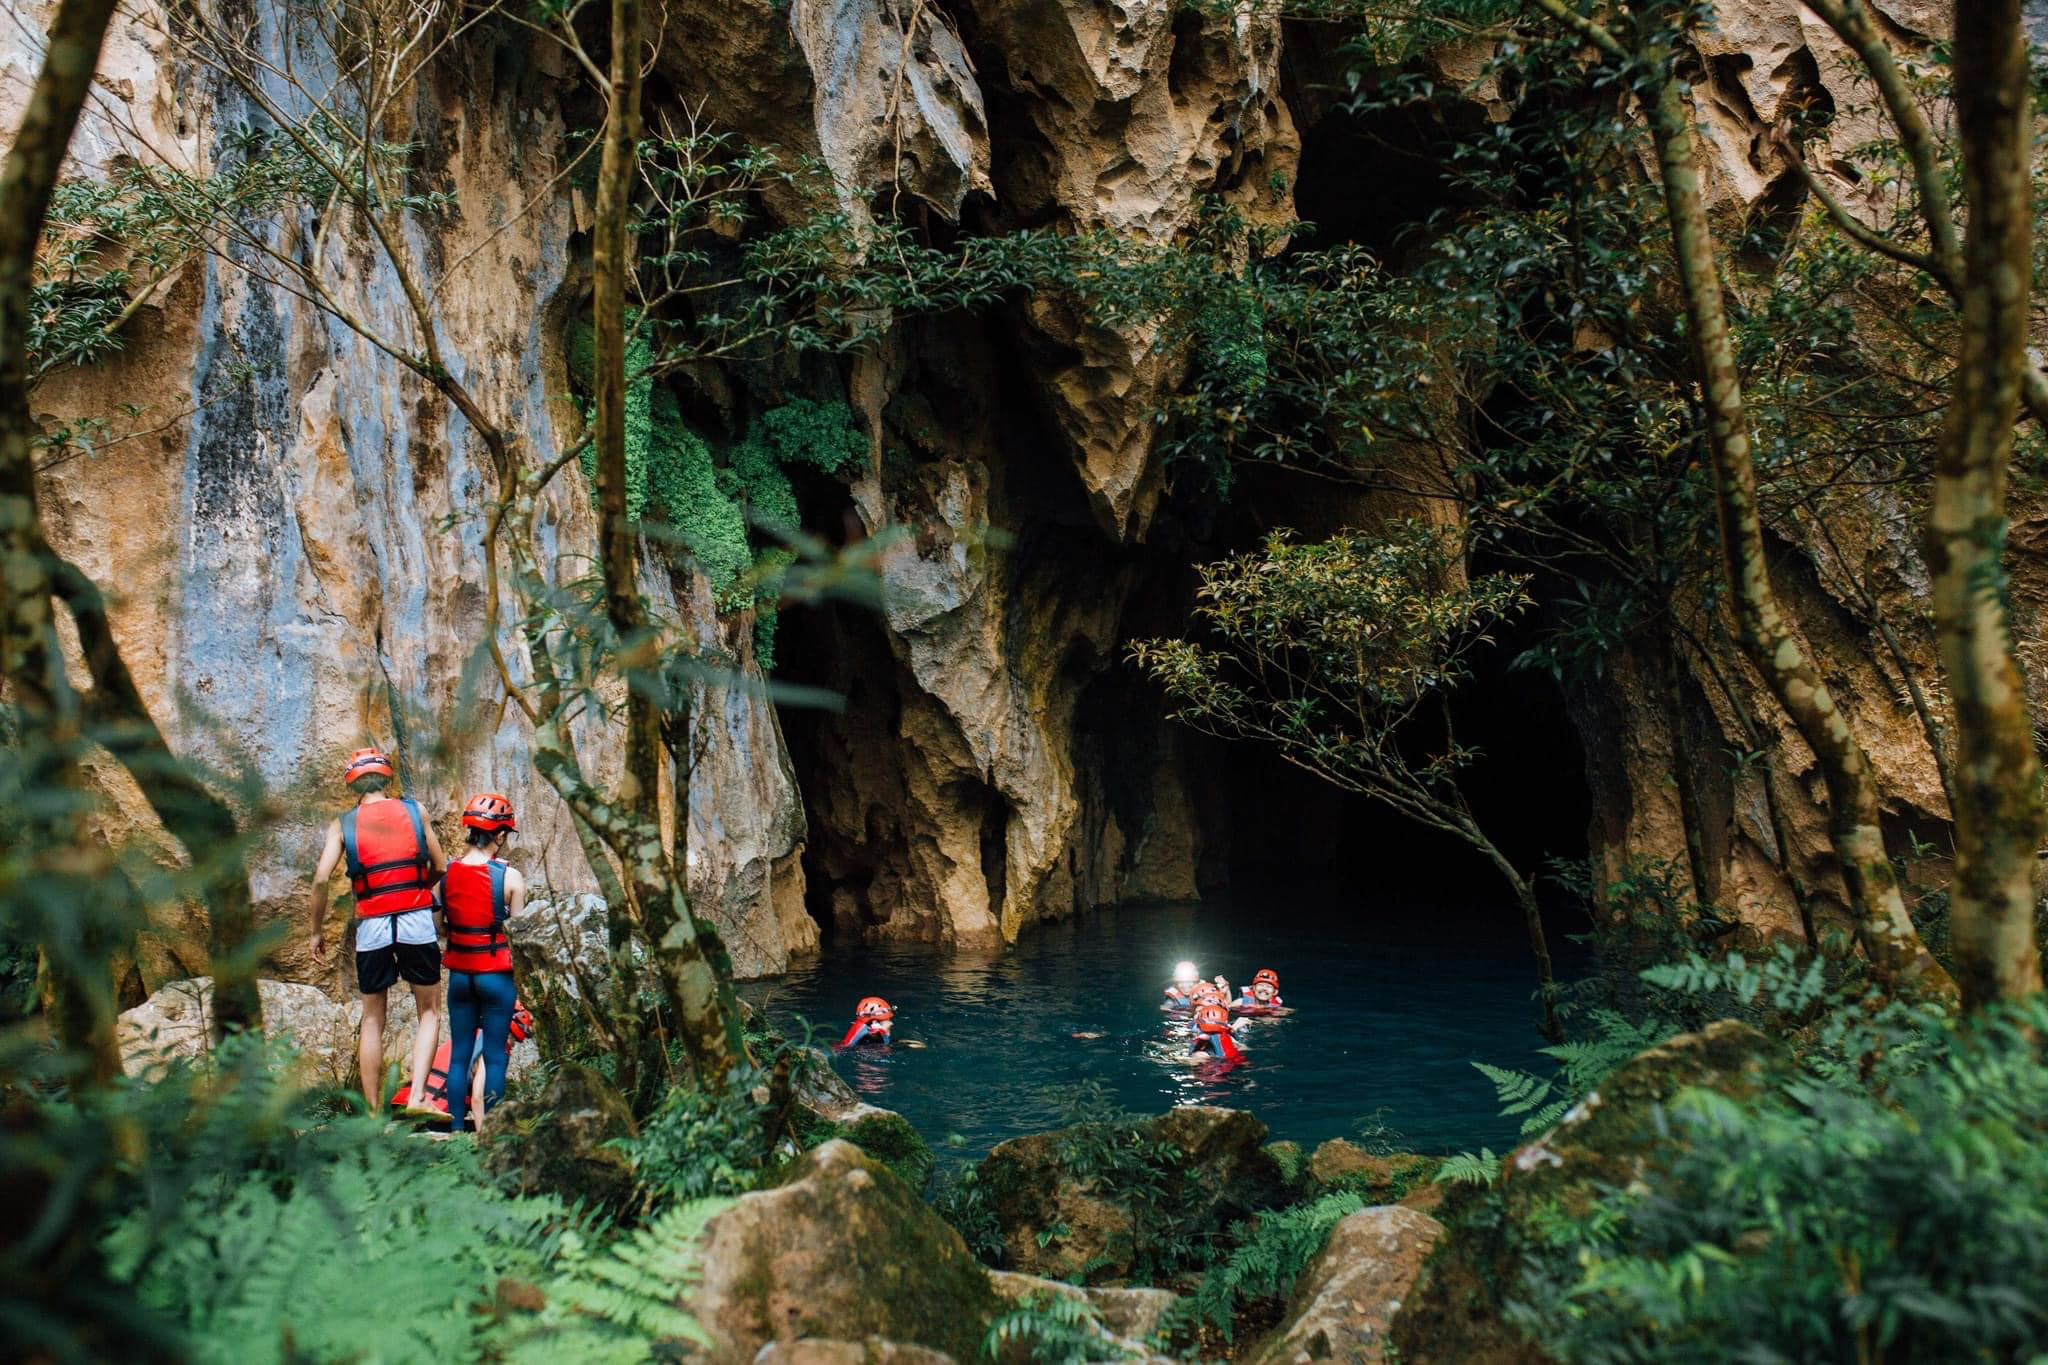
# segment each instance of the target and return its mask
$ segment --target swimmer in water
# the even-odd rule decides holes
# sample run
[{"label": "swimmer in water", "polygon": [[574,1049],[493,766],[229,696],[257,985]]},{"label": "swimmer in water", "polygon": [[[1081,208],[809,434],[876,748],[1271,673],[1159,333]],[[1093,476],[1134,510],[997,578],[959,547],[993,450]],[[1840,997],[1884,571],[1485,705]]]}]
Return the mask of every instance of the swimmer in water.
[{"label": "swimmer in water", "polygon": [[1244,1056],[1232,1032],[1227,1006],[1219,1002],[1209,1001],[1198,1006],[1195,1011],[1189,1053],[1194,1056],[1210,1050],[1217,1058],[1229,1061],[1239,1060]]},{"label": "swimmer in water", "polygon": [[1261,968],[1234,1006],[1243,1012],[1267,1013],[1278,1012],[1284,1008],[1284,1003],[1279,993],[1279,980],[1272,968]]},{"label": "swimmer in water", "polygon": [[1173,980],[1165,989],[1166,1000],[1161,1009],[1184,1009],[1193,1003],[1192,996],[1196,987],[1203,985],[1194,962],[1183,961],[1176,966]]},{"label": "swimmer in water", "polygon": [[857,1005],[853,1022],[838,1048],[845,1049],[864,1044],[886,1046],[890,1043],[895,1011],[886,1000],[878,996],[869,996],[861,999]]}]

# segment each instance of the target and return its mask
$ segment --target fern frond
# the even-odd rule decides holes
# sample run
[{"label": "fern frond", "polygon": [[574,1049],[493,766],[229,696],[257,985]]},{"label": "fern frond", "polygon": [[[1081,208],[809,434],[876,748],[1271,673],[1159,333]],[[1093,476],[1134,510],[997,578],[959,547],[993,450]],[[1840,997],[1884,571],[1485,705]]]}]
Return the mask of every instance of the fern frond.
[{"label": "fern frond", "polygon": [[1446,1159],[1434,1178],[1435,1182],[1449,1184],[1462,1183],[1491,1184],[1499,1177],[1501,1159],[1488,1148],[1482,1148],[1478,1154],[1463,1152]]}]

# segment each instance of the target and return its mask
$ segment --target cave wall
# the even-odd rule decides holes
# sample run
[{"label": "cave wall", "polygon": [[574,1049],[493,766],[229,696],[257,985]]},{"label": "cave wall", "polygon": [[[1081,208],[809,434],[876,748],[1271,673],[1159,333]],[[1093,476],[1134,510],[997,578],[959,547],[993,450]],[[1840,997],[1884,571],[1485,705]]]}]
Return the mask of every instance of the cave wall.
[{"label": "cave wall", "polygon": [[[886,537],[883,614],[861,625],[821,616],[801,628],[813,678],[851,696],[845,713],[792,719],[745,686],[707,690],[694,713],[702,752],[691,788],[691,890],[725,931],[743,975],[773,972],[818,945],[819,919],[868,938],[990,943],[1086,907],[1197,894],[1226,873],[1230,816],[1209,754],[1159,721],[1120,662],[1125,640],[1173,625],[1206,533],[1168,498],[1150,416],[1183,368],[1145,329],[1103,329],[1048,292],[973,319],[905,326],[838,375],[874,441],[873,464],[836,495],[857,534]],[[438,398],[351,333],[216,262],[199,262],[159,289],[108,363],[45,383],[35,402],[49,424],[103,409],[110,389],[154,415],[143,433],[48,471],[43,488],[53,540],[117,595],[116,627],[152,707],[184,750],[256,770],[286,810],[256,859],[256,897],[268,915],[298,915],[321,825],[342,805],[334,758],[364,741],[397,745],[408,789],[445,814],[476,787],[508,791],[523,813],[522,862],[552,887],[588,889],[565,813],[530,770],[524,720],[464,677],[482,630],[480,512],[495,490],[474,438]],[[672,102],[752,141],[823,161],[854,191],[896,186],[941,218],[1174,239],[1212,194],[1268,226],[1291,219],[1305,130],[1331,116],[1327,35],[1253,10],[1211,17],[1163,0],[964,0],[946,7],[892,0],[734,0],[668,7],[657,73]],[[468,377],[538,452],[575,434],[559,350],[562,317],[582,291],[577,196],[552,179],[564,146],[563,93],[582,79],[540,44],[479,42],[423,83],[409,128],[458,210],[418,234]],[[1767,203],[1783,183],[1766,136],[1782,109],[1820,82],[1842,110],[1858,102],[1833,39],[1789,0],[1724,0],[1719,45],[1694,100],[1720,212]],[[1609,868],[1680,850],[1663,718],[1635,656],[1622,652],[1605,682],[1571,692],[1594,804],[1590,842]],[[87,174],[119,155],[203,168],[221,131],[248,113],[166,60],[146,4],[120,19],[75,161]],[[1866,624],[1797,563],[1815,549],[1786,527],[1787,591],[1842,676],[1833,680],[1904,828],[1936,827],[1945,816],[1930,758]],[[1789,906],[1753,782],[1697,772],[1712,817],[1718,880],[1746,915],[1776,925]],[[1795,735],[1779,736],[1796,865],[1818,886],[1830,882],[1818,779]],[[337,288],[371,317],[398,326],[393,282],[345,224],[329,245]],[[718,617],[704,583],[683,572],[650,584],[699,635],[749,659],[750,621]],[[143,984],[203,970],[199,906],[145,945]],[[566,477],[549,494],[543,530],[565,564],[593,547],[584,487]],[[1688,716],[1704,753],[1741,735],[1714,678],[1691,681]],[[1856,543],[1894,547],[1896,600],[1925,592],[1912,542],[1876,504]],[[2040,515],[2015,526],[2022,614],[2031,622],[2048,589]],[[12,122],[35,57],[26,25],[0,36],[0,125]],[[1879,4],[1904,41],[1940,33],[1940,9]],[[294,936],[276,951],[276,974],[327,982]],[[132,792],[112,773],[116,835],[149,827]],[[1373,167],[1331,165],[1352,187],[1314,186],[1318,204],[1358,195]],[[1476,73],[1478,53],[1455,48],[1438,59],[1447,77]],[[1499,116],[1501,91],[1474,87],[1473,119]],[[1737,678],[1752,711],[1783,730],[1751,678]],[[585,737],[601,771],[618,755],[594,724]],[[801,731],[805,792],[783,725]],[[304,240],[302,220],[273,225],[281,240]],[[1844,118],[1836,136],[1851,142],[1871,130]]]}]

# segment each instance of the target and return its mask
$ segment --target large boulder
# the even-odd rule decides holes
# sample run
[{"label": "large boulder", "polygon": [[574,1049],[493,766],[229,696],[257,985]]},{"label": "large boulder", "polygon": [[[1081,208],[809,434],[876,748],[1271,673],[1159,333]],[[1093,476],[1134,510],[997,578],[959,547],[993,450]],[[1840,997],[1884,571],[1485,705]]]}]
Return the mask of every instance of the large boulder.
[{"label": "large boulder", "polygon": [[[745,1361],[772,1344],[785,1351],[808,1338],[844,1343],[877,1339],[896,1351],[920,1345],[966,1360],[977,1358],[983,1333],[1001,1303],[985,1270],[968,1251],[959,1236],[886,1167],[847,1142],[833,1139],[801,1157],[780,1187],[743,1196],[708,1225],[702,1259],[705,1274],[684,1305],[713,1339],[713,1358]],[[810,1361],[866,1360],[866,1354],[796,1354],[772,1358]],[[916,1356],[884,1355],[881,1359],[912,1361]]]},{"label": "large boulder", "polygon": [[1286,1185],[1279,1165],[1264,1145],[1268,1129],[1248,1112],[1191,1105],[1135,1122],[1091,1123],[999,1143],[978,1169],[977,1180],[1002,1231],[1007,1268],[1057,1279],[1118,1280],[1146,1258],[1152,1242],[1169,1234],[1174,1240],[1196,1239],[1221,1230],[1228,1222],[1284,1201]]},{"label": "large boulder", "polygon": [[1299,1277],[1282,1327],[1250,1357],[1253,1365],[1286,1365],[1323,1360],[1372,1363],[1386,1359],[1389,1326],[1421,1269],[1425,1257],[1443,1233],[1442,1226],[1424,1213],[1396,1205],[1362,1209],[1335,1224],[1324,1246]]},{"label": "large boulder", "polygon": [[1392,1337],[1406,1365],[1528,1365],[1551,1358],[1504,1320],[1502,1292],[1518,1283],[1523,1252],[1538,1245],[1540,1218],[1584,1214],[1603,1188],[1627,1186],[1653,1167],[1672,1140],[1661,1111],[1681,1091],[1707,1088],[1739,1099],[1758,1094],[1783,1072],[1779,1055],[1765,1035],[1738,1021],[1722,1020],[1699,1032],[1674,1037],[1624,1063],[1545,1134],[1504,1158],[1494,1186],[1458,1185],[1446,1198],[1440,1217],[1448,1230],[1393,1322]]},{"label": "large boulder", "polygon": [[[174,1060],[192,1060],[204,1055],[210,1045],[212,979],[204,976],[169,982],[141,1004],[119,1015],[117,1033],[124,1068],[130,1075],[145,1078],[157,1076]],[[289,1039],[299,1051],[307,1084],[343,1086],[354,1071],[354,1033],[348,1013],[314,986],[262,979],[258,985],[267,1036]]]},{"label": "large boulder", "polygon": [[637,1126],[627,1102],[603,1076],[586,1067],[567,1063],[557,1068],[539,1088],[512,1096],[490,1113],[483,1129],[485,1167],[524,1194],[548,1192],[603,1208],[622,1209],[634,1199],[634,1173],[630,1159],[613,1144],[637,1135]]}]

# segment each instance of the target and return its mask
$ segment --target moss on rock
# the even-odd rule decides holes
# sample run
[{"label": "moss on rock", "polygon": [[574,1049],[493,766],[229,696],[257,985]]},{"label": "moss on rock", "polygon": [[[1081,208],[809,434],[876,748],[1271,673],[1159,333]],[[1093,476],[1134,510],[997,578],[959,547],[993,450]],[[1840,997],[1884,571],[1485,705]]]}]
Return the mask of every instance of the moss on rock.
[{"label": "moss on rock", "polygon": [[684,1305],[716,1339],[715,1359],[751,1360],[765,1344],[813,1338],[855,1340],[870,1337],[945,1351],[963,1360],[976,1358],[985,1328],[1001,1304],[986,1272],[950,1227],[887,1167],[847,1141],[832,1140],[803,1156],[780,1187],[743,1196],[710,1224],[703,1256],[704,1278]]},{"label": "moss on rock", "polygon": [[1550,1360],[1540,1344],[1529,1340],[1505,1320],[1506,1300],[1520,1280],[1526,1254],[1540,1250],[1543,1220],[1586,1214],[1601,1188],[1629,1184],[1671,1149],[1661,1110],[1684,1089],[1709,1089],[1740,1099],[1758,1094],[1782,1074],[1781,1056],[1761,1032],[1726,1019],[1696,1033],[1680,1035],[1631,1059],[1573,1108],[1554,1129],[1503,1159],[1500,1179],[1491,1186],[1459,1185],[1448,1194],[1438,1215],[1447,1230],[1393,1324],[1392,1338],[1407,1365],[1460,1362],[1482,1365],[1522,1365]]}]

